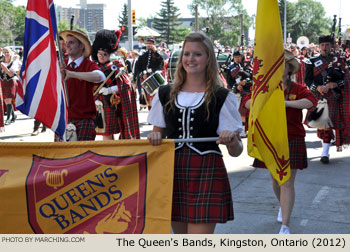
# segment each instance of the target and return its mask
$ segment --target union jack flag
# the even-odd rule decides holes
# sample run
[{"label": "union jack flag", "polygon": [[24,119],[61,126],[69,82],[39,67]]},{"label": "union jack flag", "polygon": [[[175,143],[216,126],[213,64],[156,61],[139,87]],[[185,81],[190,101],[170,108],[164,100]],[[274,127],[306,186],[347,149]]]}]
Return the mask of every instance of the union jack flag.
[{"label": "union jack flag", "polygon": [[65,94],[56,52],[55,41],[57,30],[55,11],[53,0],[43,0],[40,4],[35,0],[28,0],[26,13],[23,58],[23,64],[20,73],[20,80],[22,85],[18,85],[18,91],[16,99],[17,108],[23,113],[41,122],[54,131],[58,136],[63,137],[67,122],[67,111]]}]

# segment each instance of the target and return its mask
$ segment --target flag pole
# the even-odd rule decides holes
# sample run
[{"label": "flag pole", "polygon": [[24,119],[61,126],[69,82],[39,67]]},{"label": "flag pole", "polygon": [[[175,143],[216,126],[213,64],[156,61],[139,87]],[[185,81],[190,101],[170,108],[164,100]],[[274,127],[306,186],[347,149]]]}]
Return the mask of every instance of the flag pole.
[{"label": "flag pole", "polygon": [[[59,59],[62,66],[66,65],[65,64],[63,58],[63,53],[60,43],[58,31],[57,26],[56,28],[56,41],[58,49]],[[62,80],[64,84],[64,90],[66,98],[67,107],[69,107],[70,106],[68,92],[67,88],[67,84],[65,80]]]}]

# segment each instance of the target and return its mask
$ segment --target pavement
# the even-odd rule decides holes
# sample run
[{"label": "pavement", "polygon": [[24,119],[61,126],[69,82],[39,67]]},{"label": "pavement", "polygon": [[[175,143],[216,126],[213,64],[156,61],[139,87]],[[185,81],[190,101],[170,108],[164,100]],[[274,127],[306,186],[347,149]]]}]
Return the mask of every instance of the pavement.
[{"label": "pavement", "polygon": [[[319,161],[322,148],[320,140],[316,137],[316,129],[307,129],[306,141],[308,150],[308,168],[297,172],[295,183],[296,197],[295,203],[291,218],[290,227],[291,232],[295,234],[350,234],[350,147],[338,153],[333,145],[330,150],[330,162],[327,166]],[[252,168],[253,159],[246,154],[247,139],[243,139],[245,149],[242,155],[236,158],[230,157],[225,148],[222,148],[224,159],[228,172],[233,196],[235,220],[224,224],[218,224],[214,233],[223,234],[278,234],[281,225],[276,220],[279,206],[272,189],[271,178],[267,169]],[[53,132],[49,130],[36,136],[30,136],[33,130],[34,120],[16,111],[17,117],[16,122],[5,127],[5,132],[0,133],[0,143],[5,142],[52,142],[54,138]],[[152,129],[146,122],[148,111],[143,110],[138,113],[141,130],[141,138],[145,138]],[[96,140],[103,140],[99,135]]]}]

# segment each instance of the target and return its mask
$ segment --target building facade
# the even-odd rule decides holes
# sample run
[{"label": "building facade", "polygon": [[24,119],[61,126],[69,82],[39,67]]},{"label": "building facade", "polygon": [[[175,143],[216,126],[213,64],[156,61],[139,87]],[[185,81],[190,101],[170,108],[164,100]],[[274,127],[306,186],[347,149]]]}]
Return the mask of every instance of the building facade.
[{"label": "building facade", "polygon": [[79,6],[76,8],[65,8],[58,5],[56,9],[56,14],[58,21],[66,20],[69,24],[71,19],[72,15],[74,15],[74,20],[73,24],[78,26],[82,29],[88,30],[90,40],[93,41],[96,32],[104,28],[104,14],[105,4],[87,4],[87,0],[81,0]]}]

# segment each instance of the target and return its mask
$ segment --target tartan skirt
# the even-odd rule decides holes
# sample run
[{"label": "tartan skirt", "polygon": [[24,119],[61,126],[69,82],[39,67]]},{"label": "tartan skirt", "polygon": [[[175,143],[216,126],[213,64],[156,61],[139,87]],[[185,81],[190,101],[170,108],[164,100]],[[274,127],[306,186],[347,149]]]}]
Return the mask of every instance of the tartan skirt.
[{"label": "tartan skirt", "polygon": [[[307,160],[307,153],[305,141],[304,137],[296,137],[294,138],[289,140],[289,147],[290,161],[290,165],[291,169],[299,169],[301,170],[307,168],[308,165]],[[265,164],[259,160],[255,158],[253,165],[253,167],[262,168],[266,168]]]},{"label": "tartan skirt", "polygon": [[204,155],[200,155],[188,147],[185,146],[180,149],[175,151],[175,159],[174,182],[173,192],[172,215],[172,221],[191,223],[223,223],[234,219],[233,210],[233,205],[231,191],[227,173],[222,157],[212,153]]},{"label": "tartan skirt", "polygon": [[3,95],[3,99],[12,98],[10,99],[16,98],[17,82],[15,79],[12,79],[8,80],[1,80],[2,91]]}]

